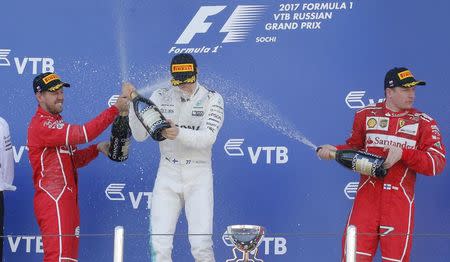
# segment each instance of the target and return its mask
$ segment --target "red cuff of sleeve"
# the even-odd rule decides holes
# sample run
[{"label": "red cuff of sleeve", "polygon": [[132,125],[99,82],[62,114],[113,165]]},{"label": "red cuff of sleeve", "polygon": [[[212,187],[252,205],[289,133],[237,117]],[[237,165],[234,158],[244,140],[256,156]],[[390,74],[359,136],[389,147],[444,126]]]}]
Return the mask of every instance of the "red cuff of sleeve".
[{"label": "red cuff of sleeve", "polygon": [[116,115],[119,114],[119,110],[116,106],[112,106],[107,110],[112,112]]},{"label": "red cuff of sleeve", "polygon": [[343,145],[338,145],[334,146],[338,149],[336,150],[339,150],[351,149],[351,147],[345,144]]},{"label": "red cuff of sleeve", "polygon": [[403,149],[402,151],[402,155],[401,160],[404,161],[410,159],[411,155],[414,153],[413,149]]},{"label": "red cuff of sleeve", "polygon": [[98,152],[97,153],[99,152],[97,145],[99,144],[93,144],[90,146],[95,148],[93,149]]},{"label": "red cuff of sleeve", "polygon": [[94,144],[90,146],[92,151],[93,151],[94,157],[95,158],[97,157],[100,151],[98,149],[97,144]]}]

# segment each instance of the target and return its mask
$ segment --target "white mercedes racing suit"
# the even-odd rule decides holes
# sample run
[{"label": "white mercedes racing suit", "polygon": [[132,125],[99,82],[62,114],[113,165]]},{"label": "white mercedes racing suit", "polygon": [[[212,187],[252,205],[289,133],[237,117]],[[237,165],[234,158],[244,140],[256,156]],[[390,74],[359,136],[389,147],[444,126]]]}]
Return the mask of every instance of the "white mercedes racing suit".
[{"label": "white mercedes racing suit", "polygon": [[0,191],[10,190],[15,192],[16,187],[12,185],[14,178],[14,158],[12,145],[11,141],[9,125],[4,119],[0,117]]},{"label": "white mercedes racing suit", "polygon": [[[163,262],[172,261],[171,257],[173,237],[180,212],[184,205],[188,226],[189,239],[191,246],[191,252],[196,262],[215,262],[211,237],[213,226],[213,181],[211,163],[211,149],[224,120],[223,100],[220,94],[208,90],[198,83],[194,92],[190,97],[185,94],[177,87],[162,88],[154,91],[150,98],[157,106],[166,118],[172,120],[179,128],[179,133],[175,140],[167,139],[159,143],[161,156],[158,172],[153,191],[151,207],[152,257],[156,262]],[[130,108],[130,125],[133,136],[137,141],[144,141],[149,135],[137,118],[132,108]]]},{"label": "white mercedes racing suit", "polygon": [[[4,119],[0,117],[0,235],[3,235],[4,231],[4,198],[3,191],[8,190],[15,191],[16,187],[12,185],[14,178],[14,158],[12,145],[11,141],[9,125]],[[3,261],[3,239],[0,239],[0,261]]]}]

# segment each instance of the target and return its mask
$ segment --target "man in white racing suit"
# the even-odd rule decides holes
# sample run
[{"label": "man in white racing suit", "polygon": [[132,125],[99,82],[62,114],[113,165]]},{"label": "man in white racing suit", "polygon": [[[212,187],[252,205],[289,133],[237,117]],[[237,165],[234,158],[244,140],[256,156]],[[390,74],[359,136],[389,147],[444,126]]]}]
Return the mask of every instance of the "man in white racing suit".
[{"label": "man in white racing suit", "polygon": [[[3,236],[4,232],[4,218],[5,210],[4,195],[3,191],[15,191],[16,187],[13,185],[14,175],[14,157],[10,132],[9,126],[5,119],[0,116],[0,236]],[[0,240],[0,261],[3,261],[3,242],[4,236]]]},{"label": "man in white racing suit", "polygon": [[[154,261],[161,262],[172,261],[171,255],[173,246],[173,237],[180,212],[184,205],[188,226],[189,239],[191,246],[191,252],[196,262],[215,262],[212,244],[213,214],[213,181],[211,163],[211,150],[224,119],[223,100],[220,94],[209,90],[197,83],[197,65],[195,60],[190,54],[180,54],[173,57],[171,65],[172,81],[173,87],[162,88],[154,91],[150,98],[156,105],[172,126],[161,133],[166,139],[159,143],[161,156],[158,172],[153,191],[151,207],[152,256]],[[133,137],[138,141],[144,141],[149,135],[135,114],[134,110],[130,106],[130,125]],[[130,94],[135,89],[130,83],[128,87]]]}]

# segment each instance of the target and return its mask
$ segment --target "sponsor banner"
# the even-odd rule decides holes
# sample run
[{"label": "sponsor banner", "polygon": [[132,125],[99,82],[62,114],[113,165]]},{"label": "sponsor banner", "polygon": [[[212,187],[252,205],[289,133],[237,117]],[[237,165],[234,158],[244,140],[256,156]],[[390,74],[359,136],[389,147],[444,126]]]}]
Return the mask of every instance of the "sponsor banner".
[{"label": "sponsor banner", "polygon": [[232,138],[227,141],[224,146],[224,149],[227,154],[232,157],[240,156],[241,157],[245,157],[246,153],[244,153],[245,148],[252,164],[264,162],[267,164],[286,164],[289,159],[288,152],[288,148],[285,146],[262,146],[241,148],[241,146],[244,142],[245,139],[236,139]]},{"label": "sponsor banner", "polygon": [[374,104],[378,102],[383,102],[385,98],[381,98],[377,100],[376,100],[372,98],[367,98],[369,99],[364,98],[366,93],[366,91],[362,90],[364,91],[350,91],[345,98],[345,102],[348,107],[352,109],[358,109],[366,107],[366,106]]},{"label": "sponsor banner", "polygon": [[[152,192],[130,192],[132,191],[126,192],[124,189],[126,185],[125,183],[110,183],[104,191],[107,199],[111,201],[123,201],[131,204],[133,209],[143,208],[150,209],[151,207],[151,202]],[[140,202],[147,202],[143,204]]]},{"label": "sponsor banner", "polygon": [[[339,166],[333,161],[321,161],[311,148],[325,144],[344,144],[356,110],[384,100],[384,75],[390,68],[404,66],[411,70],[399,77],[408,77],[409,73],[427,82],[427,86],[415,88],[415,107],[430,114],[418,113],[412,116],[397,114],[397,126],[385,116],[368,118],[363,123],[371,133],[385,133],[389,124],[403,137],[370,134],[365,138],[369,147],[399,146],[403,148],[416,148],[420,126],[417,122],[431,125],[431,141],[427,153],[441,154],[448,147],[450,115],[446,109],[450,90],[442,69],[448,68],[450,36],[448,32],[450,1],[431,2],[378,0],[374,1],[271,0],[259,1],[102,1],[101,8],[91,1],[81,0],[74,2],[54,1],[50,4],[16,1],[3,1],[0,22],[3,26],[0,35],[0,116],[8,122],[11,134],[1,139],[14,161],[16,191],[5,192],[4,261],[43,261],[43,245],[34,213],[33,199],[35,192],[27,144],[28,126],[39,104],[31,86],[33,78],[42,72],[54,72],[72,87],[64,90],[63,121],[48,121],[49,131],[62,129],[65,123],[88,126],[90,121],[117,102],[124,80],[133,83],[141,95],[151,98],[153,90],[160,90],[162,114],[174,115],[179,105],[184,107],[183,117],[193,119],[179,124],[192,143],[179,143],[173,150],[195,150],[209,143],[214,143],[211,151],[214,188],[214,250],[216,262],[232,259],[231,244],[221,237],[229,224],[254,224],[264,226],[267,234],[260,247],[261,259],[272,262],[297,261],[334,261],[341,256],[340,237],[358,188],[357,174]],[[117,164],[101,153],[77,171],[80,213],[80,230],[75,232],[80,238],[79,261],[113,261],[111,246],[114,228],[122,225],[125,229],[124,261],[152,261],[150,209],[160,161],[159,145],[181,142],[181,138],[159,142],[149,139],[138,141],[131,137],[128,160]],[[435,217],[450,217],[450,209],[423,205],[436,200],[436,196],[449,197],[450,178],[447,166],[440,177],[417,180],[415,230],[424,233],[445,232],[449,225]],[[193,53],[198,66],[197,81],[211,91],[219,93],[224,98],[220,108],[210,108],[208,98],[193,104],[188,96],[175,100],[163,90],[180,89],[171,85],[170,62],[173,56],[181,53]],[[448,261],[450,251],[440,238],[415,238],[412,256],[416,261],[428,261],[431,248],[436,261]],[[172,255],[173,261],[193,261],[188,235],[189,230],[184,209],[180,209],[180,218],[173,223],[176,227]],[[87,143],[74,145],[49,145],[58,148],[63,158],[82,153],[91,145],[110,140],[111,126]],[[222,130],[212,136],[208,124],[197,121],[209,115],[216,118],[224,109]],[[413,28],[418,40],[393,45],[406,28]],[[391,23],[400,14],[421,14],[420,19],[408,19],[407,23]],[[397,192],[399,185],[386,181],[383,192]],[[190,199],[181,190],[192,188],[174,188],[185,203]],[[184,171],[176,179],[196,181]],[[192,70],[189,64],[174,69],[180,72]],[[71,15],[83,13],[82,20]]]},{"label": "sponsor banner", "polygon": [[[236,5],[226,5],[200,6],[174,44],[168,50],[169,54],[185,53],[202,54],[216,54],[229,45],[252,41],[259,45],[270,44],[276,44],[278,40],[283,38],[283,34],[292,34],[301,31],[319,31],[329,25],[333,20],[347,12],[351,12],[355,4],[351,1],[344,1],[342,2],[318,2],[266,4]],[[215,42],[206,42],[208,35],[221,35],[224,37]],[[201,44],[194,45],[193,42]],[[218,17],[222,19],[214,19]]]},{"label": "sponsor banner", "polygon": [[14,56],[14,50],[10,48],[0,48],[0,70],[4,70],[9,67],[13,67],[17,74],[21,75],[26,74],[30,74],[34,75],[47,72],[55,72],[55,59],[48,57],[26,57]]},{"label": "sponsor banner", "polygon": [[402,148],[410,149],[414,149],[416,145],[416,141],[409,139],[404,138],[391,135],[376,134],[370,133],[366,135],[366,147],[379,147],[383,148],[386,146],[394,146]]}]

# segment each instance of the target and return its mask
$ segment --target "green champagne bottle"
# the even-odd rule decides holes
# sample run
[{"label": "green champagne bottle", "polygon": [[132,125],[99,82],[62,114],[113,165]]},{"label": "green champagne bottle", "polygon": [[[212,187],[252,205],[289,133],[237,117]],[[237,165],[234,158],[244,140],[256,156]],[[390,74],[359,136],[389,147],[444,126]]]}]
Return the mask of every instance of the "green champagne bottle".
[{"label": "green champagne bottle", "polygon": [[383,167],[383,163],[386,162],[384,158],[376,155],[361,151],[351,150],[338,150],[331,152],[331,156],[340,164],[345,167],[361,174],[381,178],[387,176],[387,170]]},{"label": "green champagne bottle", "polygon": [[117,116],[114,121],[112,125],[110,141],[110,145],[108,153],[108,157],[112,160],[117,162],[121,162],[125,161],[128,157],[131,133],[131,130],[129,126],[129,121],[128,114],[122,114]]}]

